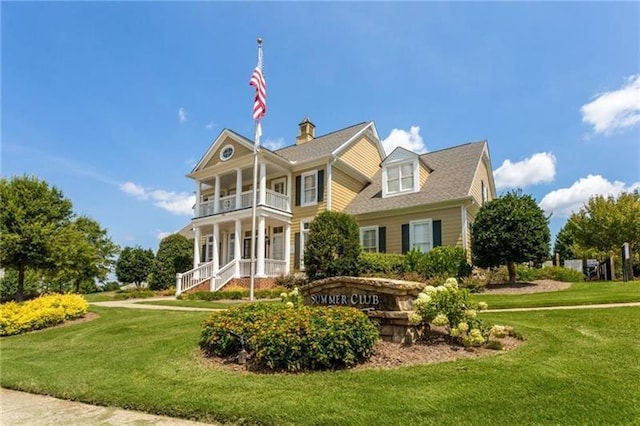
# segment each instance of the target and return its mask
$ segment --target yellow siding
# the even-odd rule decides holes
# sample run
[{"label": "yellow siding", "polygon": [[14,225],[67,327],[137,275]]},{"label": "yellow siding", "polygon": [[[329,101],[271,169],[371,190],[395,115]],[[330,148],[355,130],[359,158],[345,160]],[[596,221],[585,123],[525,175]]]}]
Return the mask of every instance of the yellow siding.
[{"label": "yellow siding", "polygon": [[376,145],[366,137],[363,137],[356,142],[351,144],[340,156],[340,158],[370,178],[372,178],[379,169],[379,164],[381,163],[382,159]]},{"label": "yellow siding", "polygon": [[420,161],[418,162],[419,166],[419,186],[421,189],[424,185],[427,179],[429,173],[427,169],[424,164]]},{"label": "yellow siding", "polygon": [[471,191],[470,195],[472,195],[478,205],[482,205],[482,183],[487,186],[488,200],[489,202],[492,198],[492,192],[490,186],[489,172],[484,161],[481,161],[479,165],[473,182],[471,187]]},{"label": "yellow siding", "polygon": [[457,246],[461,246],[461,208],[458,206],[452,208],[423,212],[399,215],[382,216],[378,218],[362,220],[357,217],[356,218],[360,227],[373,226],[386,226],[386,248],[388,253],[402,253],[402,225],[410,223],[411,221],[424,219],[441,220],[441,227],[442,245]]},{"label": "yellow siding", "polygon": [[333,211],[342,212],[347,205],[352,201],[362,188],[362,184],[341,170],[334,167],[332,170],[332,201],[331,205]]},{"label": "yellow siding", "polygon": [[220,144],[218,146],[204,168],[212,167],[222,162],[220,158],[220,150],[228,145],[232,145],[235,151],[231,159],[234,160],[246,155],[252,154],[252,151],[228,137]]}]

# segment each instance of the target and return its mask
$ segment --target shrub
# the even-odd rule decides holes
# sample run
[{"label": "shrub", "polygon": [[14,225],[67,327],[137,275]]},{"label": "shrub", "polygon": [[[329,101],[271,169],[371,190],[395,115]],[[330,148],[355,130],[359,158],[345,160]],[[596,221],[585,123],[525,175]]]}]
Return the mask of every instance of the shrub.
[{"label": "shrub", "polygon": [[446,328],[451,338],[455,341],[465,346],[480,346],[487,340],[488,332],[482,320],[477,317],[477,310],[488,308],[485,302],[475,303],[470,300],[468,289],[460,289],[455,278],[450,278],[436,286],[427,286],[418,296],[414,304],[415,311],[411,319],[412,324],[421,325],[428,329],[432,325]]},{"label": "shrub", "polygon": [[552,266],[554,267],[546,267],[541,269],[539,275],[539,279],[548,279],[565,282],[580,282],[584,280],[584,275],[579,271],[562,267]]},{"label": "shrub", "polygon": [[478,277],[469,276],[462,279],[459,285],[461,289],[462,288],[468,289],[471,293],[475,293],[483,291],[488,281],[486,279],[482,279]]},{"label": "shrub", "polygon": [[301,273],[294,274],[290,274],[278,276],[275,280],[275,284],[280,287],[288,289],[292,289],[296,287],[300,287],[307,284],[308,282],[305,274]]},{"label": "shrub", "polygon": [[85,299],[81,296],[73,294],[53,294],[44,296],[19,304],[15,302],[9,302],[0,306],[0,336],[5,336],[18,334],[29,331],[52,326],[63,322],[67,320],[75,319],[83,316],[88,310],[88,304]]},{"label": "shrub", "polygon": [[314,280],[336,276],[355,276],[359,274],[358,261],[361,250],[358,225],[353,216],[347,214],[329,211],[325,211],[316,216],[311,223],[304,249],[304,263],[306,273],[310,280]]},{"label": "shrub", "polygon": [[232,308],[223,312],[215,312],[205,322],[200,341],[200,345],[204,352],[210,355],[229,356],[241,349],[240,339],[236,335],[243,336],[246,350],[252,353],[250,366],[254,368],[274,370],[296,371],[350,367],[372,355],[374,346],[378,339],[377,329],[368,319],[366,315],[354,308],[341,307],[337,308],[277,305],[248,304]]},{"label": "shrub", "polygon": [[400,254],[382,253],[371,253],[363,252],[359,254],[360,275],[373,276],[392,278],[400,278],[405,271],[405,263],[404,256]]},{"label": "shrub", "polygon": [[[178,298],[185,300],[202,300],[206,301],[229,300],[237,300],[249,298],[250,294],[249,290],[241,289],[243,290],[224,290],[216,292],[203,291],[181,294]],[[279,298],[282,292],[287,289],[280,287],[271,289],[259,290],[254,290],[254,297],[258,299],[268,299]]]},{"label": "shrub", "polygon": [[435,277],[458,277],[460,278],[469,276],[471,272],[471,267],[468,263],[466,253],[464,249],[460,247],[446,246],[438,246],[427,252],[421,260],[418,266],[418,271],[424,278]]}]

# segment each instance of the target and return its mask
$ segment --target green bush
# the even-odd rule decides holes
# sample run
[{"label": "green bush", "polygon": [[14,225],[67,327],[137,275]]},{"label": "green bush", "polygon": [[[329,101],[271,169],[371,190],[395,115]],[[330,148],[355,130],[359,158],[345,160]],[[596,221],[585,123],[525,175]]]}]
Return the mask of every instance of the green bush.
[{"label": "green bush", "polygon": [[539,279],[548,279],[565,282],[580,282],[584,280],[584,276],[581,272],[574,270],[562,267],[552,266],[554,267],[550,267],[540,268]]},{"label": "green bush", "polygon": [[360,271],[360,275],[370,276],[374,276],[390,278],[399,278],[405,271],[404,256],[400,254],[382,253],[374,253],[362,252],[359,257]]},{"label": "green bush", "polygon": [[354,308],[341,307],[337,308],[320,307],[248,304],[232,308],[226,311],[213,313],[205,323],[201,335],[200,346],[206,354],[220,356],[230,356],[242,348],[237,334],[243,336],[246,350],[252,354],[250,358],[250,367],[278,371],[297,371],[327,369],[350,367],[370,357],[379,336],[376,328],[368,319],[366,315]]},{"label": "green bush", "polygon": [[460,247],[448,246],[438,246],[426,253],[419,264],[419,268],[418,272],[426,278],[435,277],[455,277],[462,278],[470,275],[471,271],[471,267],[468,263],[466,253],[464,249]]},{"label": "green bush", "polygon": [[358,260],[361,250],[359,238],[359,229],[354,217],[348,214],[330,211],[325,211],[316,216],[311,223],[305,243],[304,254],[304,261],[305,271],[310,280],[314,280],[336,276],[357,276],[359,271]]},{"label": "green bush", "polygon": [[300,287],[308,283],[305,273],[298,273],[296,274],[290,274],[278,276],[275,280],[275,284],[280,287],[291,290],[296,287]]},{"label": "green bush", "polygon": [[[182,294],[178,297],[183,300],[200,300],[207,301],[230,300],[239,300],[249,298],[250,294],[249,290],[241,289],[243,290],[222,290],[217,292],[201,291]],[[282,292],[287,289],[281,287],[271,289],[257,290],[254,291],[254,297],[257,299],[268,299],[279,298]]]}]

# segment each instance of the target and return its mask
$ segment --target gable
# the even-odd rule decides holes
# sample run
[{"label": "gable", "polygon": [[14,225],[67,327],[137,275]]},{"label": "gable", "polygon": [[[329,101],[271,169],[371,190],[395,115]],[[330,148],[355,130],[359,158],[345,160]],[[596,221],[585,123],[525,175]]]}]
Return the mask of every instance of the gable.
[{"label": "gable", "polygon": [[374,176],[377,171],[382,160],[377,145],[366,136],[362,136],[343,151],[339,156],[341,160],[363,173],[370,179]]},{"label": "gable", "polygon": [[401,147],[397,147],[394,151],[385,158],[383,162],[383,166],[389,165],[406,161],[410,161],[414,160],[418,158],[418,154],[417,154],[406,149]]},{"label": "gable", "polygon": [[192,175],[197,172],[202,170],[206,167],[210,167],[221,162],[220,157],[220,150],[228,145],[233,145],[234,153],[230,160],[246,155],[247,152],[252,152],[253,148],[253,143],[240,135],[227,129],[224,129],[210,146],[205,154],[201,158],[189,175]]},{"label": "gable", "polygon": [[[219,143],[212,152],[210,156],[208,162],[201,168],[204,169],[209,168],[221,163],[225,163],[229,161],[232,161],[245,156],[253,153],[253,151],[249,149],[243,144],[237,141],[230,137],[227,137]],[[233,155],[227,160],[222,160],[221,155],[222,151],[228,147],[232,147],[233,151]]]}]

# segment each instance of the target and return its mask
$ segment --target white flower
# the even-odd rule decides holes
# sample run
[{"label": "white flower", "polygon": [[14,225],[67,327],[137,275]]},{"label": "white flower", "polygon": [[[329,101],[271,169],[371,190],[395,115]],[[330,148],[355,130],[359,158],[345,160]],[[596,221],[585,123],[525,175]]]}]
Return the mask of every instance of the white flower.
[{"label": "white flower", "polygon": [[488,309],[488,304],[486,302],[480,301],[482,302],[478,302],[478,309],[482,311]]},{"label": "white flower", "polygon": [[287,297],[287,293],[284,292],[280,294],[280,298],[285,299],[287,299],[288,295]]},{"label": "white flower", "polygon": [[287,302],[286,305],[287,307],[291,308],[295,307],[294,306],[293,302]]},{"label": "white flower", "polygon": [[423,292],[428,295],[430,295],[436,292],[436,288],[434,286],[428,285],[424,288]]},{"label": "white flower", "polygon": [[449,278],[445,281],[444,286],[445,287],[450,290],[454,289],[458,289],[458,284],[457,279],[453,278]]},{"label": "white flower", "polygon": [[464,314],[467,318],[474,318],[478,315],[477,314],[476,310],[470,309],[468,310],[466,310]]},{"label": "white flower", "polygon": [[460,332],[467,332],[469,329],[469,327],[467,323],[465,322],[460,322],[458,325],[458,330],[459,328]]},{"label": "white flower", "polygon": [[438,326],[445,326],[449,324],[449,321],[446,315],[442,313],[440,313],[432,320],[433,325]]},{"label": "white flower", "polygon": [[297,287],[295,287],[290,293],[291,296],[297,296],[299,295],[299,291]]},{"label": "white flower", "polygon": [[422,316],[416,312],[415,312],[413,313],[412,313],[409,319],[410,324],[413,325],[419,325],[423,320]]}]

